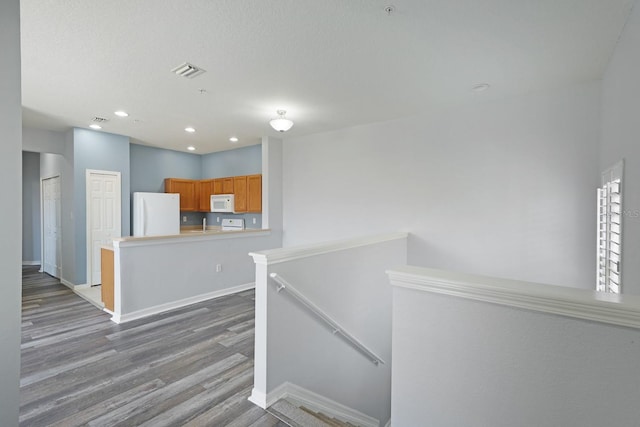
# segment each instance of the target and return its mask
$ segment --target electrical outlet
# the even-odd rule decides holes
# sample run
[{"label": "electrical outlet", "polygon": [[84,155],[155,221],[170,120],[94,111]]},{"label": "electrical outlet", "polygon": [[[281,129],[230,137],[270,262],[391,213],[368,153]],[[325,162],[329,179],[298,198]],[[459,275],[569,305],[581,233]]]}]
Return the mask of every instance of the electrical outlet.
[{"label": "electrical outlet", "polygon": [[222,271],[222,267],[221,264],[216,264],[216,272],[220,272]]},{"label": "electrical outlet", "polygon": [[183,216],[182,219],[182,220],[185,224],[187,221],[187,216]]},{"label": "electrical outlet", "polygon": [[257,221],[256,222],[256,218],[253,218],[253,224],[255,225]]},{"label": "electrical outlet", "polygon": [[218,217],[220,216],[216,217],[216,222],[219,223],[220,221],[220,217]]}]

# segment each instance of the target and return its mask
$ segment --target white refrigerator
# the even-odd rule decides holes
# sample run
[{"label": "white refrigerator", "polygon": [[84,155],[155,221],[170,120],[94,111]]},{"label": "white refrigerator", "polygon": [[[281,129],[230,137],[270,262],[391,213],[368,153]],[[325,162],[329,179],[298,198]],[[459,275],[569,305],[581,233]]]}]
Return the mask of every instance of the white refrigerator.
[{"label": "white refrigerator", "polygon": [[147,236],[170,235],[180,234],[180,225],[179,194],[165,193],[133,192],[133,236]]}]

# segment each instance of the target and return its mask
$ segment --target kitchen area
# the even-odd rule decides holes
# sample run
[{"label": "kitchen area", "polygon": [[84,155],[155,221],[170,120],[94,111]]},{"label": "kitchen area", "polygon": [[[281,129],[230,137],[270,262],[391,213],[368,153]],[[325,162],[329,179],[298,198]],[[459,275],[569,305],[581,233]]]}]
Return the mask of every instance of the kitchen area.
[{"label": "kitchen area", "polygon": [[[61,282],[99,307],[106,307],[115,322],[123,322],[211,298],[252,288],[255,280],[255,267],[248,252],[281,247],[282,238],[281,191],[281,140],[265,137],[258,144],[207,154],[196,154],[157,148],[134,143],[127,137],[76,128],[68,134],[59,136],[53,132],[42,136],[55,137],[61,142],[55,153],[38,154],[40,166],[33,170],[36,181],[55,176],[61,176],[59,221],[60,241],[56,262]],[[92,248],[89,188],[85,176],[89,171],[115,171],[121,176],[121,193],[118,210],[122,225],[119,233]],[[136,207],[136,193],[174,194],[178,196],[178,211],[171,207],[171,231],[154,232],[138,230],[144,210]],[[102,265],[103,247],[107,252],[101,286],[91,286],[92,264]],[[25,210],[26,218],[36,217]],[[112,283],[112,291],[107,289],[106,283]]]},{"label": "kitchen area", "polygon": [[132,236],[113,239],[113,244],[102,248],[103,270],[101,297],[105,310],[111,314],[114,322],[121,323],[208,299],[254,288],[255,267],[247,253],[280,246],[280,235],[263,226],[262,216],[263,202],[263,175],[254,173],[250,174],[201,179],[167,177],[163,180],[164,192],[133,192],[131,210]]}]

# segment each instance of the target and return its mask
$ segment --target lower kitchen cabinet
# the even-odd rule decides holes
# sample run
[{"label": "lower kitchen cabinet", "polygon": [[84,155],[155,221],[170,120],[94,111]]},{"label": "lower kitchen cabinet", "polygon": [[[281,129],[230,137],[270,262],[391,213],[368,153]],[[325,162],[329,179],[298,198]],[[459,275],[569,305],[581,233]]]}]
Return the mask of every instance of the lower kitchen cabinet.
[{"label": "lower kitchen cabinet", "polygon": [[114,251],[111,249],[101,248],[101,298],[105,308],[113,313],[114,310]]}]

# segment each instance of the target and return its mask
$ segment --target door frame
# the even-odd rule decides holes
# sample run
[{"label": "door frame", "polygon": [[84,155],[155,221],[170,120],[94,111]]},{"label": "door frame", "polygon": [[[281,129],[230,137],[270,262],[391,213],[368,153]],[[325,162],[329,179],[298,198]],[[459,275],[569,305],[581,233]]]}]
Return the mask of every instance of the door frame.
[{"label": "door frame", "polygon": [[[40,178],[40,223],[41,231],[40,235],[41,239],[41,263],[39,271],[40,273],[44,272],[45,252],[45,240],[44,217],[45,202],[44,197],[45,197],[44,190],[44,181],[51,179],[58,178],[60,189],[60,218],[59,218],[61,226],[60,233],[57,238],[60,242],[60,247],[62,247],[62,215],[63,211],[62,202],[62,181],[61,174],[58,174]],[[59,264],[59,275],[58,279],[62,280],[63,275],[62,268],[62,262],[61,258],[62,254],[62,248],[61,248],[59,260],[57,256],[57,261]]]},{"label": "door frame", "polygon": [[91,240],[91,210],[90,195],[91,191],[89,181],[92,175],[107,175],[114,176],[116,180],[117,193],[115,210],[117,211],[118,225],[119,226],[118,235],[121,236],[122,232],[122,197],[121,172],[115,171],[96,170],[92,169],[86,169],[85,176],[85,205],[86,239],[86,285],[91,287],[93,270],[92,268],[93,252],[93,248]]}]

